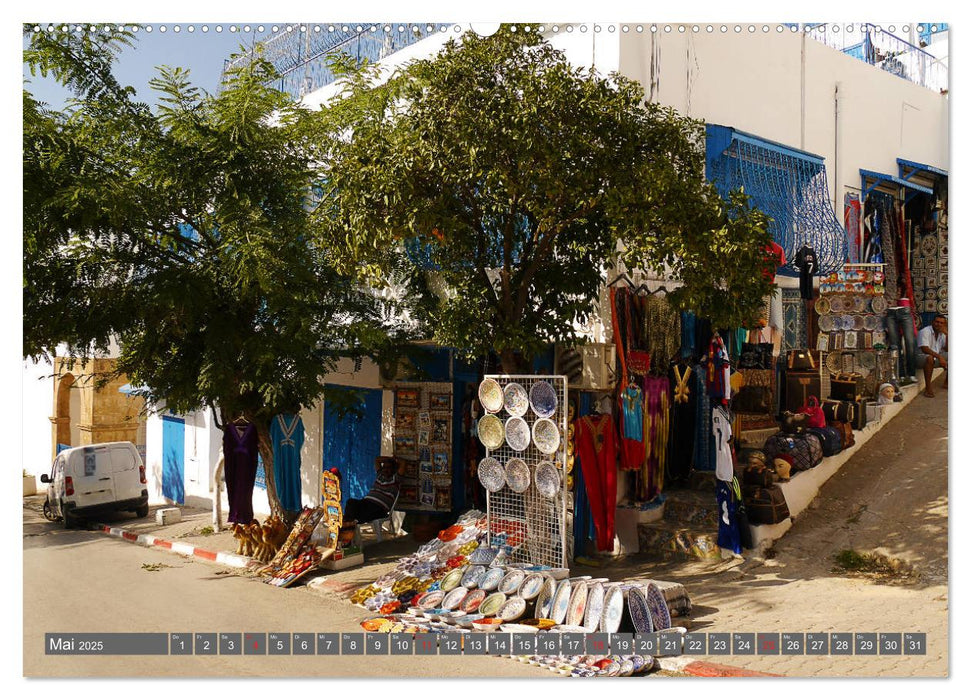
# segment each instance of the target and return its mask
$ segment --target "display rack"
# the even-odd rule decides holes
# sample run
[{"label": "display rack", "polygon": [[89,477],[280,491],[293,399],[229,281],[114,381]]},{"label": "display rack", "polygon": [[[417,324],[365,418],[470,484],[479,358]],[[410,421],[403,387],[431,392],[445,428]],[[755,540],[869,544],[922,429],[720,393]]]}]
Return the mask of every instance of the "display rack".
[{"label": "display rack", "polygon": [[[491,542],[503,546],[509,563],[525,563],[555,567],[568,567],[568,548],[567,506],[569,495],[567,484],[567,376],[517,375],[486,375],[484,379],[493,379],[503,388],[514,382],[522,386],[528,394],[536,383],[544,381],[552,385],[557,395],[557,409],[550,418],[560,430],[560,444],[555,453],[548,455],[540,452],[532,440],[524,451],[514,451],[505,441],[497,450],[486,449],[486,456],[496,458],[504,468],[509,459],[520,458],[529,466],[530,484],[524,493],[515,493],[507,484],[495,493],[487,492],[487,524]],[[536,489],[535,468],[542,461],[552,461],[559,471],[561,479],[560,489],[554,499],[546,498]],[[538,418],[530,407],[523,417],[531,430]],[[504,421],[511,416],[504,407],[496,415]]]}]

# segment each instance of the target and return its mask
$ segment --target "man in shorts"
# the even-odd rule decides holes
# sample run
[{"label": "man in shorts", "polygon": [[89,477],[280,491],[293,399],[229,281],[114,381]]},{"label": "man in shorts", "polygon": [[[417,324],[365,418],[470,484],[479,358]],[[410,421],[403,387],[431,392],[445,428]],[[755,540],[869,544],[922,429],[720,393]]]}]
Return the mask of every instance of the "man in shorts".
[{"label": "man in shorts", "polygon": [[924,327],[919,331],[916,343],[919,349],[917,356],[917,366],[923,368],[925,383],[924,395],[928,397],[935,397],[931,385],[933,370],[938,366],[945,370],[943,389],[947,390],[947,318],[939,313],[929,326]]}]

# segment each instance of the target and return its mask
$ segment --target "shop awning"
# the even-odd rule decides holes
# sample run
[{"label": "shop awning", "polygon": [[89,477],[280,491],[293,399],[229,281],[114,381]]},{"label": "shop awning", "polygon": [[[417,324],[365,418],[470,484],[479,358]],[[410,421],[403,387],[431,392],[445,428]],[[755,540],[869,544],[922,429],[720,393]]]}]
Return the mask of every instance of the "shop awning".
[{"label": "shop awning", "polygon": [[[888,174],[864,169],[860,169],[861,181],[861,190],[862,194],[861,199],[865,199],[867,195],[881,185],[895,185],[918,192],[933,195],[933,189],[919,185],[903,178]],[[872,180],[873,184],[868,185],[867,180]]]},{"label": "shop awning", "polygon": [[933,166],[904,159],[898,158],[897,162],[900,177],[905,180],[909,180],[913,175],[920,173],[948,177],[948,171]]}]

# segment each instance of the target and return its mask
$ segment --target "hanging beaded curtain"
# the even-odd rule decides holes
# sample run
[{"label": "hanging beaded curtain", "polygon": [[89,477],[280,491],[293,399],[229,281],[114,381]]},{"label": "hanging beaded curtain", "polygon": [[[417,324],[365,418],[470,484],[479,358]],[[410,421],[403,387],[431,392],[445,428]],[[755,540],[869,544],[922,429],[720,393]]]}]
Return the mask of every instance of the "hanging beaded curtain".
[{"label": "hanging beaded curtain", "polygon": [[751,198],[751,204],[772,218],[769,227],[774,239],[785,251],[787,264],[778,270],[780,274],[794,276],[799,274],[793,266],[797,251],[806,244],[815,250],[819,264],[819,274],[827,274],[841,268],[847,257],[847,242],[844,227],[836,217],[829,195],[825,165],[820,157],[758,138],[724,126],[708,125],[706,146],[707,176],[724,197],[731,190],[742,188]]}]

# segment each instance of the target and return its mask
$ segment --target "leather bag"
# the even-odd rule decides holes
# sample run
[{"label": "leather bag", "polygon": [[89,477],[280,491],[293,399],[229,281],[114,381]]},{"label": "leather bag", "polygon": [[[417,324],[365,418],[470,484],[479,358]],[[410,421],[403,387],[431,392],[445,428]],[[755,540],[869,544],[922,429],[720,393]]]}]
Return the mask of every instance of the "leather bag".
[{"label": "leather bag", "polygon": [[767,487],[748,487],[743,490],[743,500],[747,513],[749,522],[753,524],[777,524],[789,518],[790,514],[784,494],[778,485]]},{"label": "leather bag", "polygon": [[843,438],[841,432],[836,427],[824,426],[822,427],[810,427],[807,432],[818,437],[821,443],[824,457],[831,456],[840,452],[843,448]]},{"label": "leather bag", "polygon": [[771,469],[765,466],[758,466],[750,464],[743,470],[743,481],[746,486],[770,486],[776,482],[776,473]]},{"label": "leather bag", "polygon": [[813,395],[808,397],[806,404],[801,407],[800,412],[808,416],[808,428],[819,428],[824,427],[826,423],[826,419],[818,398]]},{"label": "leather bag", "polygon": [[854,403],[834,400],[823,400],[822,407],[825,418],[828,422],[834,422],[853,423],[855,418],[855,411],[856,407]]},{"label": "leather bag", "polygon": [[788,357],[787,366],[789,370],[804,371],[815,370],[817,366],[813,357],[808,349],[796,349],[790,351]]},{"label": "leather bag", "polygon": [[805,471],[816,466],[823,459],[822,446],[818,438],[812,435],[793,435],[780,432],[767,440],[763,450],[768,459],[774,460],[778,456],[782,454],[790,455],[793,461],[792,472]]},{"label": "leather bag", "polygon": [[830,398],[843,401],[858,401],[864,392],[864,377],[858,373],[841,373],[839,374],[831,375],[831,381]]},{"label": "leather bag", "polygon": [[839,421],[828,421],[827,426],[832,428],[839,432],[841,440],[841,447],[844,450],[855,445],[855,436],[853,430],[852,425],[847,422]]}]

